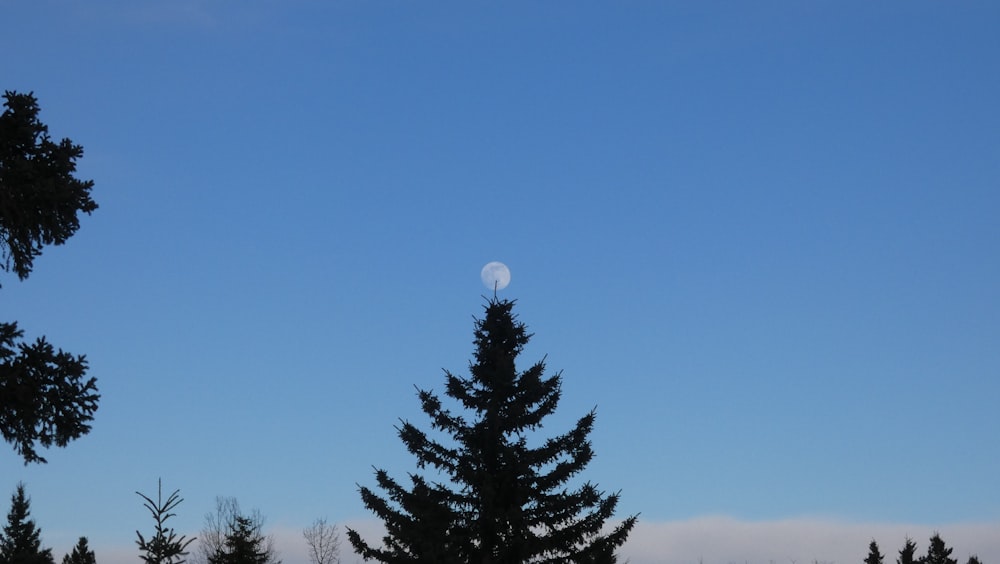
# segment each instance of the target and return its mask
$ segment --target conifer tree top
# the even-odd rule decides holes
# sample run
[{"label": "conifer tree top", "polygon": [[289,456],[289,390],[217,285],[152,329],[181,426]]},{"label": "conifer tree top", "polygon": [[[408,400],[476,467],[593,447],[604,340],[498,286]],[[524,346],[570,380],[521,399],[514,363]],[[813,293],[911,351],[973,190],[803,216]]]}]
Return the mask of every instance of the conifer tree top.
[{"label": "conifer tree top", "polygon": [[418,397],[433,429],[449,439],[441,443],[406,420],[397,430],[407,450],[416,457],[418,469],[431,468],[449,476],[447,484],[410,473],[411,488],[392,479],[385,470],[376,470],[376,482],[387,493],[384,498],[365,487],[360,488],[363,503],[384,522],[387,530],[381,549],[370,545],[354,531],[348,530],[349,541],[363,557],[387,563],[419,562],[468,563],[614,562],[614,551],[623,544],[636,520],[632,515],[607,533],[603,525],[613,516],[619,494],[606,494],[589,482],[572,483],[594,456],[589,437],[596,417],[593,411],[586,414],[568,432],[545,439],[536,436],[545,418],[556,410],[561,394],[561,374],[546,375],[544,359],[520,371],[515,361],[532,336],[513,313],[515,301],[492,298],[485,304],[485,317],[475,320],[473,357],[466,377],[446,371],[446,395],[455,400],[466,414],[454,413],[431,391],[418,390]]},{"label": "conifer tree top", "polygon": [[11,506],[6,524],[0,537],[0,562],[22,564],[53,564],[51,549],[41,549],[41,531],[30,517],[30,501],[25,492],[25,487],[23,483],[19,483],[11,500]]}]

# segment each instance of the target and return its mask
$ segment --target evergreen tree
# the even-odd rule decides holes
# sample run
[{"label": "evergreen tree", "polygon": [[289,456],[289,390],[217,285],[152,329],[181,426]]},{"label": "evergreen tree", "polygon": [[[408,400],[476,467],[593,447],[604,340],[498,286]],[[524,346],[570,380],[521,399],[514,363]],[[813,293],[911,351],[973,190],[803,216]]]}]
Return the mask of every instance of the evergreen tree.
[{"label": "evergreen tree", "polygon": [[0,564],[54,564],[51,548],[42,549],[40,537],[41,531],[30,517],[30,498],[26,497],[24,483],[19,483],[13,496],[7,522],[0,537]]},{"label": "evergreen tree", "polygon": [[978,556],[979,555],[970,555],[969,559],[967,560],[967,564],[982,564]]},{"label": "evergreen tree", "polygon": [[88,547],[88,541],[86,537],[80,537],[77,543],[70,554],[65,555],[61,564],[96,564],[96,560],[95,553]]},{"label": "evergreen tree", "polygon": [[[26,279],[32,270],[34,260],[46,245],[61,245],[79,229],[79,212],[90,214],[98,205],[89,197],[93,182],[75,179],[76,162],[84,150],[67,138],[58,143],[50,139],[47,126],[38,120],[39,107],[34,95],[6,91],[4,111],[0,116],[0,270],[15,272],[20,280]],[[46,461],[37,452],[38,447],[63,446],[87,433],[99,400],[95,378],[84,378],[88,367],[84,355],[75,356],[56,349],[42,337],[30,344],[22,340],[23,333],[14,322],[0,322],[0,433],[26,463]]]},{"label": "evergreen tree", "polygon": [[930,542],[926,556],[919,559],[919,564],[958,564],[956,559],[951,558],[952,548],[948,548],[939,534],[935,532],[933,536],[930,538]]},{"label": "evergreen tree", "polygon": [[384,470],[375,470],[376,483],[386,493],[383,498],[364,486],[359,489],[364,504],[384,522],[387,531],[381,547],[372,547],[355,531],[348,529],[349,540],[362,557],[386,563],[488,563],[493,564],[615,562],[614,553],[625,541],[637,518],[632,515],[609,531],[603,530],[619,501],[619,493],[605,494],[590,482],[573,483],[594,455],[588,438],[596,418],[593,410],[581,418],[571,430],[533,446],[528,441],[556,409],[561,393],[561,373],[546,377],[544,359],[519,373],[514,363],[531,336],[512,312],[514,302],[493,298],[485,307],[485,317],[475,323],[475,351],[468,378],[446,372],[446,395],[456,401],[466,413],[452,413],[433,392],[417,389],[423,411],[429,416],[431,428],[449,437],[445,442],[436,441],[407,421],[397,431],[407,450],[417,458],[417,469],[432,468],[447,475],[448,483],[433,482],[418,474],[409,474],[410,488],[393,480]]},{"label": "evergreen tree", "polygon": [[271,560],[271,554],[266,544],[266,540],[255,521],[249,517],[242,515],[236,515],[228,533],[226,534],[223,546],[208,558],[208,564],[281,564]]},{"label": "evergreen tree", "polygon": [[265,518],[259,510],[255,509],[248,513],[243,512],[237,499],[232,497],[217,497],[215,511],[205,516],[205,524],[200,534],[197,561],[206,564],[236,564],[258,562],[269,564],[281,564],[278,559],[273,537],[263,533]]},{"label": "evergreen tree", "polygon": [[908,536],[905,541],[904,547],[900,550],[898,559],[897,560],[897,564],[915,564],[915,558],[916,546],[912,539],[911,540]]},{"label": "evergreen tree", "polygon": [[0,269],[16,273],[21,280],[27,278],[33,268],[33,260],[41,254],[44,245],[62,245],[79,229],[79,212],[91,213],[99,207],[90,197],[93,181],[75,179],[76,162],[83,154],[83,148],[69,139],[53,142],[49,136],[47,126],[37,118],[40,110],[35,95],[5,91],[4,111],[0,116],[0,253],[3,259]]},{"label": "evergreen tree", "polygon": [[196,539],[185,539],[184,535],[178,536],[173,528],[168,528],[165,521],[176,515],[172,512],[183,500],[179,495],[179,490],[175,490],[164,502],[162,498],[162,481],[158,479],[158,496],[155,502],[149,497],[139,492],[134,492],[145,501],[144,505],[150,512],[156,524],[154,529],[154,533],[148,541],[139,531],[135,531],[138,538],[136,542],[141,553],[140,558],[147,564],[183,564],[188,553],[185,548]]},{"label": "evergreen tree", "polygon": [[870,543],[869,548],[869,553],[867,557],[864,561],[865,564],[883,564],[884,556],[880,552],[877,542],[873,539]]}]

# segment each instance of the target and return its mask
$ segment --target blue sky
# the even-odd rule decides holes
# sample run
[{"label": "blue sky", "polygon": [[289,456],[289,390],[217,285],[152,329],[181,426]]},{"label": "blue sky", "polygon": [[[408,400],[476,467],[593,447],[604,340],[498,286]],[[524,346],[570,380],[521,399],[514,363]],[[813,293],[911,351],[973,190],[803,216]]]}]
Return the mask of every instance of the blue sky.
[{"label": "blue sky", "polygon": [[27,282],[4,276],[0,308],[28,332],[89,358],[103,396],[91,435],[46,455],[50,464],[24,468],[10,449],[0,453],[0,493],[24,480],[48,544],[66,548],[81,534],[100,549],[130,551],[135,529],[152,528],[134,491],[153,492],[158,476],[185,496],[175,526],[195,535],[218,494],[262,510],[276,530],[295,531],[321,515],[342,524],[368,520],[355,484],[373,485],[372,465],[401,477],[415,467],[392,430],[399,417],[423,423],[413,386],[442,390],[442,368],[463,372],[471,356],[473,320],[484,304],[480,267],[501,260],[513,271],[506,296],[535,335],[522,364],[542,358],[564,375],[564,402],[543,432],[557,434],[596,404],[595,459],[585,476],[622,496],[619,515],[642,512],[641,542],[663,542],[655,558],[633,553],[633,564],[689,558],[673,550],[684,526],[775,523],[853,527],[860,540],[839,561],[862,559],[876,524],[892,534],[879,542],[893,555],[907,533],[924,542],[926,528],[966,539],[955,551],[1000,559],[1000,485],[1000,409],[1000,104],[1000,8],[990,2],[441,2],[9,1],[0,2],[6,30],[0,39],[2,88],[36,93],[52,134],[84,145],[79,176],[94,179],[98,209],[64,247],[47,249]]}]

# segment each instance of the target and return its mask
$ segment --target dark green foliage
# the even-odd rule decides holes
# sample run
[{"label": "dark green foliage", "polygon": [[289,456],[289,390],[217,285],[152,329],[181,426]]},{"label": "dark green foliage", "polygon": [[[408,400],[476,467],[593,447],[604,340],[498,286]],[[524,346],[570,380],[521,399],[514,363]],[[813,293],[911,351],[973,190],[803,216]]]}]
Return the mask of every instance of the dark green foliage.
[{"label": "dark green foliage", "polygon": [[382,469],[374,477],[385,498],[362,486],[360,492],[364,504],[384,522],[387,532],[381,547],[372,547],[350,528],[347,536],[357,552],[365,558],[387,563],[489,563],[493,564],[615,562],[614,551],[624,543],[637,518],[629,517],[608,533],[602,528],[613,515],[620,494],[606,494],[589,482],[573,487],[573,482],[594,456],[588,437],[596,418],[593,411],[582,417],[570,431],[530,447],[529,440],[541,426],[544,418],[555,411],[561,394],[561,374],[544,376],[544,360],[519,373],[514,362],[531,337],[512,312],[514,302],[494,298],[487,305],[485,318],[476,321],[474,358],[468,378],[446,373],[446,395],[455,400],[466,413],[452,413],[431,391],[417,390],[422,408],[431,420],[431,428],[449,437],[447,442],[437,442],[407,421],[397,430],[408,451],[416,457],[418,469],[433,469],[448,476],[449,483],[433,482],[418,474],[409,474],[409,487],[395,481]]},{"label": "dark green foliage", "polygon": [[948,548],[943,540],[937,532],[930,539],[927,554],[919,559],[919,564],[958,564],[956,559],[951,558],[952,548]]},{"label": "dark green foliage", "polygon": [[176,516],[172,512],[183,500],[179,495],[179,490],[175,490],[166,500],[162,500],[162,481],[158,479],[158,496],[155,502],[149,497],[139,492],[134,492],[145,501],[144,505],[150,512],[156,524],[151,538],[147,541],[139,531],[135,531],[138,538],[136,542],[141,553],[140,558],[148,564],[184,564],[187,553],[185,548],[196,539],[185,539],[184,535],[178,536],[172,528],[168,528],[165,523],[171,517]]},{"label": "dark green foliage", "polygon": [[54,564],[51,548],[41,549],[40,531],[30,517],[30,498],[26,497],[24,484],[18,484],[16,491],[13,496],[7,522],[0,537],[0,564]]},{"label": "dark green foliage", "polygon": [[271,560],[271,555],[259,526],[252,518],[242,515],[236,515],[225,538],[222,546],[212,555],[208,559],[208,564],[281,564]]},{"label": "dark green foliage", "polygon": [[900,550],[898,559],[897,560],[897,564],[914,564],[916,560],[915,558],[916,544],[908,536],[905,540],[904,547]]},{"label": "dark green foliage", "polygon": [[88,547],[88,541],[86,537],[80,537],[77,543],[70,554],[65,555],[61,564],[96,564],[96,560],[95,553]]},{"label": "dark green foliage", "polygon": [[15,452],[23,458],[25,464],[47,461],[36,452],[38,447],[64,446],[90,431],[94,413],[97,409],[99,397],[95,378],[85,378],[87,363],[84,356],[74,356],[61,350],[56,350],[43,337],[31,344],[21,341],[23,332],[17,329],[16,323],[0,323],[0,430],[5,441],[14,445]]},{"label": "dark green foliage", "polygon": [[[34,259],[40,255],[44,245],[61,245],[79,229],[78,212],[90,213],[98,207],[90,198],[91,182],[75,179],[76,160],[82,156],[82,148],[65,138],[57,144],[49,138],[47,126],[38,121],[39,108],[34,95],[6,91],[4,110],[0,120],[0,270],[15,272],[22,281],[31,273]],[[87,369],[85,358],[54,349],[43,337],[30,344],[23,342],[16,322],[0,323],[0,432],[27,464],[31,462],[44,463],[45,459],[37,454],[36,447],[64,446],[88,432],[99,398],[95,378],[83,379]]]},{"label": "dark green foliage", "polygon": [[242,511],[236,498],[228,497],[217,497],[215,511],[206,515],[205,524],[201,532],[198,549],[199,561],[211,564],[215,562],[227,563],[240,562],[249,562],[246,558],[251,557],[254,562],[260,561],[269,564],[280,564],[274,546],[273,538],[263,534],[264,518],[260,511],[256,509],[247,514]]},{"label": "dark green foliage", "polygon": [[[915,556],[917,547],[913,540],[907,537],[904,546],[899,552],[896,564],[958,564],[957,559],[951,558],[953,549],[948,547],[937,532],[930,539],[927,554],[918,558]],[[865,560],[865,564],[881,564],[883,556],[879,553],[877,543],[873,540],[870,544],[869,555]],[[969,558],[967,564],[981,564],[979,557],[974,555]]]},{"label": "dark green foliage", "polygon": [[82,156],[84,149],[67,138],[55,144],[49,137],[47,126],[38,120],[39,106],[33,94],[22,94],[8,91],[4,94],[6,110],[0,117],[0,253],[3,259],[0,268],[15,272],[22,281],[31,273],[34,259],[40,254],[44,245],[61,245],[79,229],[78,212],[89,214],[99,206],[89,197],[93,182],[75,179],[76,160]]},{"label": "dark green foliage", "polygon": [[869,553],[864,562],[866,564],[883,564],[884,555],[881,554],[877,543],[875,540],[872,540],[869,546]]}]

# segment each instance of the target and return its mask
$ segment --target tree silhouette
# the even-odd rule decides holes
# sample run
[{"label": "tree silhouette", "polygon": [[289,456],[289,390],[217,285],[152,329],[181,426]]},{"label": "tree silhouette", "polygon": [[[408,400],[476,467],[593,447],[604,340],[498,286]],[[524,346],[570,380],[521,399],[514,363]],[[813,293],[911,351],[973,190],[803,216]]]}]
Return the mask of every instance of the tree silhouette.
[{"label": "tree silhouette", "polygon": [[49,138],[47,126],[38,120],[39,106],[34,95],[6,91],[4,95],[6,109],[0,117],[0,251],[4,260],[2,268],[7,271],[13,270],[22,280],[28,277],[33,267],[34,259],[41,254],[44,245],[61,245],[79,229],[78,212],[90,213],[99,207],[89,196],[94,181],[82,181],[74,177],[77,159],[83,156],[83,148],[66,138],[56,144]]},{"label": "tree silhouette", "polygon": [[[26,279],[45,245],[61,245],[79,229],[78,212],[90,213],[98,207],[89,196],[93,182],[75,179],[76,161],[84,151],[67,138],[56,144],[49,138],[47,126],[38,120],[39,108],[35,96],[7,91],[4,95],[6,109],[0,117],[0,269],[13,272],[22,280]],[[27,464],[47,462],[37,452],[36,447],[64,446],[88,432],[99,399],[95,378],[83,379],[88,365],[84,356],[75,356],[53,348],[42,336],[31,345],[22,341],[23,333],[14,322],[2,322],[0,326],[0,432]]]},{"label": "tree silhouette", "polygon": [[50,547],[42,550],[40,537],[41,531],[30,517],[30,498],[26,497],[24,483],[19,483],[13,496],[7,522],[0,537],[0,564],[55,564]]},{"label": "tree silhouette", "polygon": [[931,538],[927,553],[925,556],[919,559],[919,564],[958,564],[956,559],[951,558],[952,548],[948,548],[939,534],[936,531]]},{"label": "tree silhouette", "polygon": [[916,544],[908,536],[905,540],[904,547],[899,552],[899,556],[897,560],[897,564],[914,564],[916,560],[915,558]]},{"label": "tree silhouette", "polygon": [[263,534],[264,518],[259,510],[254,510],[248,514],[243,513],[235,497],[217,497],[215,511],[206,515],[205,524],[201,532],[198,553],[198,561],[203,564],[281,564],[277,557],[273,537]]},{"label": "tree silhouette", "polygon": [[436,441],[407,421],[397,431],[408,451],[416,457],[418,469],[432,468],[446,475],[449,482],[433,482],[418,474],[409,474],[410,488],[393,480],[384,470],[376,470],[374,478],[385,494],[383,498],[364,486],[359,489],[364,504],[383,521],[387,531],[380,548],[371,545],[348,528],[349,540],[362,557],[386,563],[489,563],[493,564],[615,562],[614,553],[625,541],[637,518],[632,515],[607,532],[603,527],[613,515],[620,494],[605,494],[590,482],[578,483],[577,477],[594,456],[588,437],[595,420],[594,410],[582,417],[570,431],[529,446],[544,418],[554,413],[561,395],[561,373],[546,377],[544,359],[519,373],[514,362],[531,337],[512,312],[515,302],[494,298],[485,305],[485,317],[475,323],[475,351],[468,378],[446,372],[446,393],[465,413],[453,413],[431,392],[417,389],[422,409],[431,419],[431,428],[448,436],[446,441]]},{"label": "tree silhouette", "polygon": [[271,556],[266,544],[266,540],[259,528],[251,518],[243,515],[237,515],[229,531],[226,535],[223,546],[213,555],[209,559],[209,564],[281,564],[271,560]]},{"label": "tree silhouette", "polygon": [[874,539],[870,542],[869,549],[869,553],[864,562],[866,564],[883,564],[884,555],[881,554],[877,543]]},{"label": "tree silhouette", "polygon": [[166,521],[175,516],[172,511],[184,500],[179,495],[179,490],[175,490],[164,502],[162,498],[162,480],[158,480],[158,495],[156,501],[139,492],[134,492],[144,500],[144,505],[150,512],[155,522],[154,534],[147,540],[138,530],[136,533],[138,538],[136,542],[141,553],[140,558],[147,564],[183,564],[188,553],[185,548],[196,539],[186,539],[184,535],[177,536],[173,528],[166,527]]},{"label": "tree silhouette", "polygon": [[73,548],[71,553],[64,556],[61,564],[96,564],[96,560],[95,553],[88,547],[88,541],[86,537],[80,537],[77,544]]},{"label": "tree silhouette", "polygon": [[309,550],[309,559],[312,564],[339,564],[340,540],[336,524],[329,524],[325,518],[317,518],[311,526],[303,530],[303,535]]}]

